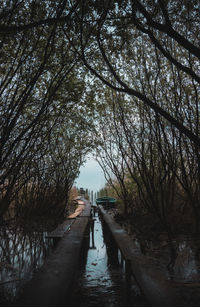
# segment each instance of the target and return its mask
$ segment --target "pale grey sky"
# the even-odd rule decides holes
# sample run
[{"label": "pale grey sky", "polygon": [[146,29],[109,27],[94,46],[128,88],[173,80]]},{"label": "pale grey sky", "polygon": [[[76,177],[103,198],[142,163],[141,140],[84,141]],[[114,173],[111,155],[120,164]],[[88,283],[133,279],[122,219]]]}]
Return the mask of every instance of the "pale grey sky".
[{"label": "pale grey sky", "polygon": [[106,182],[103,172],[100,167],[98,163],[91,157],[89,158],[88,158],[86,163],[80,169],[80,173],[79,177],[75,180],[75,184],[73,184],[79,188],[89,189],[91,191],[92,189],[95,193],[96,192],[102,188],[103,188]]}]

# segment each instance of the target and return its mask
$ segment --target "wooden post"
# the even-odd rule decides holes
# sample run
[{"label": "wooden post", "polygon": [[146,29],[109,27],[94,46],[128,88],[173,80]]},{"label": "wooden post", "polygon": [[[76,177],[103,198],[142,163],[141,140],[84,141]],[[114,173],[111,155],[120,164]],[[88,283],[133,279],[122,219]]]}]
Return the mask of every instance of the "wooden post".
[{"label": "wooden post", "polygon": [[123,263],[124,261],[123,256],[120,249],[119,248],[120,254],[120,264],[122,267],[123,269]]},{"label": "wooden post", "polygon": [[131,261],[130,259],[126,259],[125,262],[125,273],[126,289],[126,294],[127,300],[130,296],[131,288]]}]

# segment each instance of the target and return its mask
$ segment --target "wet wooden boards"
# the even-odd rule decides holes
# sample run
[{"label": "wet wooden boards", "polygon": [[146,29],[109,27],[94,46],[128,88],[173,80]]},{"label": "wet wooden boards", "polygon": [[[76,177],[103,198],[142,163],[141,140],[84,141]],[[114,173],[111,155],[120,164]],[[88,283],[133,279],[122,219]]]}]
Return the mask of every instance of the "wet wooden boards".
[{"label": "wet wooden boards", "polygon": [[170,282],[165,279],[160,271],[142,255],[138,255],[134,248],[133,242],[129,235],[127,234],[125,230],[120,227],[120,225],[115,222],[110,215],[106,213],[102,206],[99,206],[100,211],[104,220],[111,232],[114,240],[119,248],[124,259],[128,264],[128,268],[134,277],[140,288],[146,297],[151,306],[158,307],[173,307],[186,306],[184,301],[182,299],[177,293],[176,290]]},{"label": "wet wooden boards", "polygon": [[71,226],[74,222],[76,220],[72,219],[69,219],[71,220],[67,220],[56,228],[55,230],[47,234],[46,238],[50,238],[48,239],[54,238],[52,239],[57,238],[62,238],[64,236],[65,232],[69,231]]}]

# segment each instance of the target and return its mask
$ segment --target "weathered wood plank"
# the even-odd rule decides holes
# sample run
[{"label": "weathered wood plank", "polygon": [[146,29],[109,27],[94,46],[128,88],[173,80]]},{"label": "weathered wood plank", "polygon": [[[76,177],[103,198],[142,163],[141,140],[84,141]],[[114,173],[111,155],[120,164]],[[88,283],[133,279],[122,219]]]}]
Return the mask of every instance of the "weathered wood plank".
[{"label": "weathered wood plank", "polygon": [[70,230],[70,228],[74,222],[74,219],[69,219],[71,220],[66,220],[54,230],[51,232],[47,234],[46,238],[62,238],[66,232]]},{"label": "weathered wood plank", "polygon": [[60,239],[56,248],[48,257],[40,271],[35,274],[30,282],[25,285],[23,293],[17,302],[16,307],[26,306],[31,307],[54,307],[58,306],[61,307],[68,306],[68,295],[73,284],[78,274],[81,248],[84,236],[90,218],[84,217],[85,218],[75,219],[70,231],[66,232],[62,238]]},{"label": "weathered wood plank", "polygon": [[91,205],[89,202],[85,201],[85,204],[78,205],[78,206],[74,213],[67,217],[67,220],[56,228],[56,229],[49,233],[48,234],[46,237],[50,239],[51,238],[62,238],[67,231],[70,230],[71,225],[74,223],[76,217],[80,216],[83,217],[90,217],[91,213]]},{"label": "weathered wood plank", "polygon": [[66,217],[69,219],[73,219],[80,215],[84,209],[85,207],[85,205],[81,204],[82,205],[79,204],[74,213],[73,212],[70,216]]},{"label": "weathered wood plank", "polygon": [[86,202],[84,208],[84,210],[80,213],[80,217],[90,217],[91,215],[91,204],[88,202]]},{"label": "weathered wood plank", "polygon": [[129,266],[129,270],[131,269],[135,279],[142,290],[148,301],[150,302],[151,306],[158,307],[165,307],[172,306],[170,307],[186,306],[185,303],[179,295],[178,296],[176,290],[173,286],[169,281],[165,279],[159,269],[152,264],[146,257],[142,255],[138,255],[137,251],[135,250],[133,242],[130,237],[112,218],[109,214],[108,215],[101,205],[99,208],[104,220],[109,228],[117,245],[121,252],[125,260],[128,261]]}]

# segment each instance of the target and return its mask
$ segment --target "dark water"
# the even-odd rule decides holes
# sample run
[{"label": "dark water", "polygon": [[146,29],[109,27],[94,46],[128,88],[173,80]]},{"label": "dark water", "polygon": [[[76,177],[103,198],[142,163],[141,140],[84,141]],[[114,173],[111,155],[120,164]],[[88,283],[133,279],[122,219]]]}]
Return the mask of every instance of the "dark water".
[{"label": "dark water", "polygon": [[199,282],[200,278],[200,238],[198,237],[193,236],[193,237],[188,236],[187,238],[186,236],[178,239],[174,240],[174,243],[176,247],[177,253],[174,269],[170,277],[172,280],[190,282]]},{"label": "dark water", "polygon": [[42,265],[46,257],[53,248],[53,241],[46,238],[46,233],[38,232],[30,233],[28,234],[19,229],[14,229],[2,228],[0,231],[0,305],[8,301],[13,301],[17,295],[19,291],[27,281],[31,279],[33,272],[37,271]]},{"label": "dark water", "polygon": [[200,237],[190,235],[186,236],[176,236],[171,242],[175,251],[174,256],[173,262],[173,266],[171,269],[167,269],[169,263],[171,258],[169,244],[165,239],[161,242],[141,241],[134,239],[135,246],[139,253],[143,254],[153,263],[158,267],[159,267],[165,277],[165,279],[184,283],[184,282],[191,283],[199,282],[200,278]]},{"label": "dark water", "polygon": [[114,243],[108,230],[96,213],[92,223],[88,242],[89,248],[86,256],[86,260],[85,264],[82,268],[77,284],[71,298],[71,306],[79,306],[83,307],[94,306],[141,306],[148,306],[148,305],[133,279],[131,282],[130,292],[126,284],[124,265],[120,253]]},{"label": "dark water", "polygon": [[[149,306],[132,277],[131,287],[127,287],[125,275],[125,264],[115,244],[109,231],[96,212],[92,221],[90,231],[85,241],[85,254],[82,255],[82,264],[79,277],[73,288],[74,290],[66,306],[102,306]],[[52,250],[54,245],[52,240],[46,238],[46,233],[36,232],[28,234],[19,229],[14,229],[0,228],[0,306],[4,306],[4,302],[13,301],[22,287],[42,265],[46,257]],[[199,237],[178,237],[173,242],[177,252],[173,270],[169,271],[166,269],[166,265],[169,261],[169,250],[167,242],[163,240],[161,248],[152,242],[141,242],[135,238],[135,250],[138,255],[142,253],[153,263],[157,265],[163,273],[165,279],[171,281],[176,287],[180,294],[186,301],[190,302],[190,306],[199,306],[200,295],[196,295],[200,292],[200,241]]]}]

